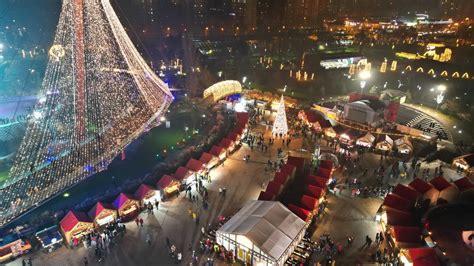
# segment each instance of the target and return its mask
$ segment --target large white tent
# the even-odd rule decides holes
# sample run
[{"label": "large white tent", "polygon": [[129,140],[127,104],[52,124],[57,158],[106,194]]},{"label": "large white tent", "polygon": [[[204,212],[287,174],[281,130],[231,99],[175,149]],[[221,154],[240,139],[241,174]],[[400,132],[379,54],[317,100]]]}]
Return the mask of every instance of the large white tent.
[{"label": "large white tent", "polygon": [[304,235],[306,223],[278,201],[259,201],[255,200],[248,203],[217,231],[217,242],[226,249],[234,251],[238,259],[243,261],[252,265],[283,265],[287,258],[293,251],[295,247]]}]

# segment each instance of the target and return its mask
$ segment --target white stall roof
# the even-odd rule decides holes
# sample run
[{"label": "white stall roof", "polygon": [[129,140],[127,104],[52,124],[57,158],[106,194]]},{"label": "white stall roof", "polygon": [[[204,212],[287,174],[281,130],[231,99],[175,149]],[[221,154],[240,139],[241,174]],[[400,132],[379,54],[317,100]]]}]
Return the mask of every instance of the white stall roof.
[{"label": "white stall roof", "polygon": [[246,236],[252,243],[269,256],[276,261],[281,257],[294,240],[298,238],[306,223],[293,213],[281,203],[276,201],[261,201],[255,200],[249,202],[226,223],[217,231],[220,233]]}]

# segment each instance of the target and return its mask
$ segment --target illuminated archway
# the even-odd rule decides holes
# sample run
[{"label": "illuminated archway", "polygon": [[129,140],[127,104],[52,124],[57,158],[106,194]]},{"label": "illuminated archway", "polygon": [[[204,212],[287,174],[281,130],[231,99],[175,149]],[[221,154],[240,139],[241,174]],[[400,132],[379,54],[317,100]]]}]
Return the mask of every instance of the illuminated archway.
[{"label": "illuminated archway", "polygon": [[412,67],[409,65],[404,69],[407,71],[412,71]]},{"label": "illuminated archway", "polygon": [[428,74],[433,75],[435,75],[435,73],[433,69],[430,69],[428,72]]},{"label": "illuminated archway", "polygon": [[466,73],[464,73],[461,77],[465,79],[469,79],[469,75],[466,71]]},{"label": "illuminated archway", "polygon": [[417,72],[424,73],[424,69],[421,67],[420,67],[415,71]]},{"label": "illuminated archway", "polygon": [[242,91],[242,86],[239,81],[231,80],[228,80],[220,82],[214,84],[208,88],[204,90],[203,94],[203,98],[205,98],[212,97],[213,101],[217,102],[219,100],[227,96],[243,92]]},{"label": "illuminated archway", "polygon": [[454,72],[452,76],[454,78],[459,78],[460,76],[459,72]]},{"label": "illuminated archway", "polygon": [[448,76],[448,73],[445,69],[443,72],[442,70],[441,76],[445,77]]}]

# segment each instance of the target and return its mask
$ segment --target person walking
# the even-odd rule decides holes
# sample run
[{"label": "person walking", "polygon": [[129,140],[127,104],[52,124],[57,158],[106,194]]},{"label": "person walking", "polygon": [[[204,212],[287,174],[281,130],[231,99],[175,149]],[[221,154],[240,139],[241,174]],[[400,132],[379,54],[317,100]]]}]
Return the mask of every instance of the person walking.
[{"label": "person walking", "polygon": [[83,260],[85,266],[89,265],[88,264],[88,261],[86,257],[84,257]]},{"label": "person walking", "polygon": [[135,222],[137,225],[138,228],[139,226],[139,219],[138,216],[135,220]]},{"label": "person walking", "polygon": [[384,239],[383,232],[380,232],[379,239],[380,244],[383,244]]},{"label": "person walking", "polygon": [[144,220],[141,218],[139,219],[140,225],[142,228],[143,226]]},{"label": "person walking", "polygon": [[171,242],[169,238],[167,236],[166,239],[166,246],[169,248],[171,244]]}]

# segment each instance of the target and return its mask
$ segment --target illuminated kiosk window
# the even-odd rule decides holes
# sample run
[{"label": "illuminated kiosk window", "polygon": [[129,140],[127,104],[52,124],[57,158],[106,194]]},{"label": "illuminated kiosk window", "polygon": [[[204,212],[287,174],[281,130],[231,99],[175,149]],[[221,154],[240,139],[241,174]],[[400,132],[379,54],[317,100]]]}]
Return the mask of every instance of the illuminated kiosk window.
[{"label": "illuminated kiosk window", "polygon": [[97,219],[96,218],[96,223],[100,226],[107,224],[114,221],[114,215],[110,213],[110,214],[104,216],[104,217]]},{"label": "illuminated kiosk window", "polygon": [[216,102],[221,99],[227,96],[240,93],[242,92],[242,86],[239,81],[231,80],[228,80],[216,83],[203,91],[203,98],[213,97],[212,98],[215,103]]}]

